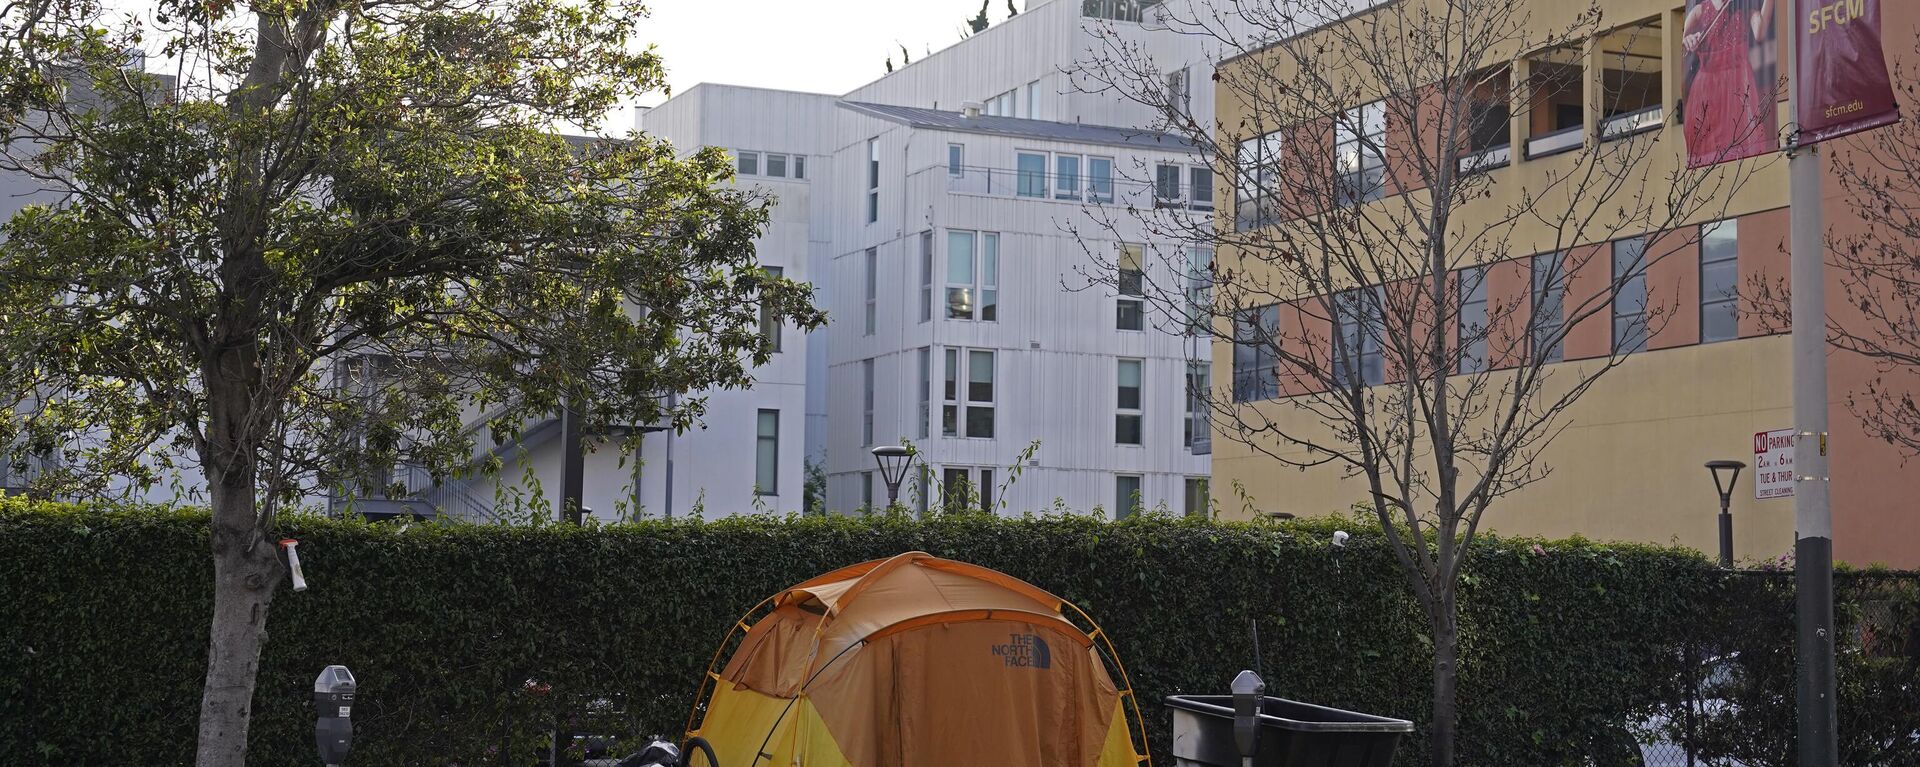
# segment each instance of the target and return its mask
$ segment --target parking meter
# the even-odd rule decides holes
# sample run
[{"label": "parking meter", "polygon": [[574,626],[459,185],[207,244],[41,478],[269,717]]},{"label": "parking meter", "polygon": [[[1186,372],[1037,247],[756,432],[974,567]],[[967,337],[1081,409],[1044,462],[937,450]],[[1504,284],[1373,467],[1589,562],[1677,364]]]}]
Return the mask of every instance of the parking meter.
[{"label": "parking meter", "polygon": [[1232,680],[1231,689],[1234,711],[1234,733],[1235,743],[1243,760],[1249,760],[1256,754],[1258,745],[1258,716],[1261,712],[1261,701],[1266,687],[1259,675],[1250,670],[1243,670]]},{"label": "parking meter", "polygon": [[350,671],[342,665],[330,665],[320,673],[314,684],[314,700],[317,716],[315,731],[317,748],[322,762],[330,767],[336,767],[344,762],[351,746],[352,730],[350,717],[357,685]]}]

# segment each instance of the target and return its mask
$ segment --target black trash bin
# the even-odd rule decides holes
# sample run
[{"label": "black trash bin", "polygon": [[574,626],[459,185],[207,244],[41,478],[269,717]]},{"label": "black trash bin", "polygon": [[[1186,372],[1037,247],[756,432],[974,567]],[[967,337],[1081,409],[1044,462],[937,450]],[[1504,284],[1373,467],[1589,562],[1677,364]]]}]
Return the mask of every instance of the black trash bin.
[{"label": "black trash bin", "polygon": [[[1401,734],[1412,732],[1412,722],[1266,696],[1260,699],[1258,750],[1250,763],[1256,767],[1388,767]],[[1233,699],[1231,695],[1173,695],[1164,700],[1174,713],[1173,753],[1177,767],[1241,767],[1242,759],[1235,744]]]}]

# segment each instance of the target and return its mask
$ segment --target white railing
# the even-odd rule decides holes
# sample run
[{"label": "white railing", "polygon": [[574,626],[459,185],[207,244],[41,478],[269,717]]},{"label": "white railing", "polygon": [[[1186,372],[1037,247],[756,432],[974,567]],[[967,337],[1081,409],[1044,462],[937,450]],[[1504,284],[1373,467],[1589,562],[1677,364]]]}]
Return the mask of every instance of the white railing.
[{"label": "white railing", "polygon": [[1664,111],[1661,105],[1656,104],[1648,107],[1614,116],[1603,121],[1601,125],[1601,136],[1603,140],[1610,140],[1658,128],[1664,123]]},{"label": "white railing", "polygon": [[1584,140],[1583,126],[1574,126],[1527,139],[1527,158],[1539,157],[1578,148]]},{"label": "white railing", "polygon": [[1218,189],[1208,188],[1209,195],[1195,200],[1192,185],[1182,184],[1176,189],[1136,180],[1086,174],[1065,174],[974,166],[951,167],[938,165],[934,170],[947,175],[947,188],[950,193],[1043,200],[1071,203],[1183,209],[1206,213],[1214,209],[1212,196]]},{"label": "white railing", "polygon": [[1492,147],[1458,157],[1458,173],[1462,175],[1473,174],[1510,165],[1512,158],[1512,148],[1508,143]]}]

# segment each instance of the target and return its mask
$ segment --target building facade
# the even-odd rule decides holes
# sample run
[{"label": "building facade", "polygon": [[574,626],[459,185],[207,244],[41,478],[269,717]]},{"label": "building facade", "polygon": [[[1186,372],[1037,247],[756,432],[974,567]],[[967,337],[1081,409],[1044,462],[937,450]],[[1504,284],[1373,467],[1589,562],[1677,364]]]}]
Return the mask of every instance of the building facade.
[{"label": "building facade", "polygon": [[877,445],[912,444],[920,457],[898,500],[916,511],[947,504],[1014,514],[1060,508],[1115,517],[1151,508],[1200,513],[1208,507],[1209,436],[1188,392],[1193,376],[1205,377],[1205,346],[1139,298],[1143,283],[1184,279],[1174,264],[1150,257],[1146,233],[1122,211],[1128,206],[1173,206],[1201,218],[1212,216],[1212,169],[1195,163],[1185,142],[1146,131],[1159,117],[1147,106],[1076,85],[1074,66],[1104,36],[1139,44],[1198,114],[1212,114],[1206,60],[1198,40],[1155,29],[1152,3],[1056,1],[1034,4],[1021,14],[845,95],[835,124],[829,298],[826,458],[828,508],[842,512],[885,505],[888,493],[869,450]]},{"label": "building facade", "polygon": [[[829,508],[850,510],[886,504],[886,492],[869,451],[878,445],[913,444],[923,469],[902,491],[901,502],[917,510],[946,503],[1016,513],[1056,507],[1123,515],[1142,507],[1204,512],[1208,469],[1206,429],[1195,429],[1187,395],[1189,376],[1203,370],[1204,342],[1176,331],[1141,296],[1145,284],[1180,279],[1179,274],[1148,274],[1165,264],[1146,256],[1145,234],[1123,214],[1106,226],[1093,221],[1103,210],[1160,204],[1183,206],[1195,217],[1212,215],[1210,169],[1192,164],[1186,145],[1138,130],[844,101],[835,164],[836,188],[829,342],[827,463]],[[1180,182],[1161,190],[1128,178],[1125,168],[1176,168]]]},{"label": "building facade", "polygon": [[[1212,109],[1198,43],[1153,31],[1147,3],[1053,1],[1027,11],[841,97],[701,83],[640,114],[639,129],[688,151],[710,145],[733,153],[740,183],[773,199],[772,225],[759,243],[761,261],[813,286],[830,325],[809,335],[783,328],[781,352],[748,390],[707,393],[704,423],[686,434],[648,433],[639,456],[589,456],[586,506],[629,505],[647,516],[797,511],[808,462],[826,474],[824,508],[845,513],[886,503],[870,448],[905,442],[917,447],[920,470],[901,492],[901,503],[921,508],[947,500],[1017,513],[1063,504],[1076,510],[1206,507],[1208,433],[1190,410],[1189,376],[1204,376],[1205,343],[1167,328],[1136,296],[1148,259],[1126,255],[1142,236],[1123,229],[1091,235],[1100,209],[1135,204],[1176,206],[1202,218],[1211,215],[1211,169],[1191,164],[1189,146],[1137,127],[1153,124],[1154,111],[1107,95],[1080,93],[1070,79],[1075,54],[1090,46],[1096,26],[1151,44],[1197,115]],[[527,443],[531,476],[550,495],[559,455]],[[1153,173],[1179,175],[1156,186]]]},{"label": "building facade", "polygon": [[[1541,459],[1552,472],[1491,506],[1483,525],[1501,533],[1683,543],[1710,552],[1716,548],[1717,494],[1704,462],[1730,458],[1751,463],[1756,433],[1792,427],[1789,338],[1754,288],[1786,278],[1789,223],[1785,162],[1750,160],[1751,178],[1705,205],[1702,214],[1665,231],[1618,231],[1606,239],[1565,243],[1565,251],[1544,245],[1552,238],[1525,225],[1514,228],[1511,258],[1463,266],[1482,295],[1462,299],[1462,309],[1524,306],[1615,279],[1603,273],[1620,254],[1678,232],[1689,243],[1647,267],[1635,303],[1616,291],[1607,309],[1581,319],[1568,331],[1555,363],[1570,381],[1604,364],[1627,342],[1640,347],[1578,399]],[[1470,138],[1461,169],[1488,174],[1487,200],[1460,209],[1483,220],[1528,205],[1582,206],[1581,189],[1543,200],[1525,197],[1572,169],[1577,148],[1634,137],[1653,142],[1636,170],[1658,196],[1660,179],[1676,178],[1685,161],[1680,98],[1687,66],[1685,5],[1677,0],[1605,0],[1600,29],[1589,39],[1556,51],[1498,49],[1514,95],[1541,72],[1559,72],[1575,85],[1559,97],[1512,96],[1512,112],[1496,130]],[[1833,540],[1838,560],[1920,566],[1920,473],[1904,465],[1897,450],[1869,434],[1847,402],[1875,378],[1874,366],[1863,359],[1835,351],[1829,358]],[[1333,468],[1275,472],[1272,458],[1242,442],[1215,438],[1215,483],[1242,485],[1258,512],[1314,516],[1343,511],[1367,499],[1365,482]],[[1306,430],[1289,392],[1257,354],[1229,340],[1215,344],[1213,380],[1247,382],[1248,386],[1215,387],[1214,397],[1244,400],[1281,423]],[[1793,551],[1792,499],[1756,500],[1751,466],[1732,495],[1736,554],[1743,559],[1772,558]],[[1919,12],[1891,3],[1883,6],[1886,48],[1895,66],[1911,61]],[[1580,262],[1601,274],[1568,274],[1557,295],[1542,292],[1541,268],[1549,253],[1588,253]],[[1861,228],[1829,163],[1825,191],[1825,222],[1838,235]],[[1535,1],[1527,6],[1538,28],[1576,28],[1585,7]],[[1665,319],[1644,338],[1618,332],[1634,312],[1659,312]],[[1421,129],[1388,121],[1381,132],[1390,158],[1397,142],[1416,141]],[[1850,318],[1838,276],[1830,274],[1825,288],[1835,323]],[[1871,136],[1823,144],[1827,157],[1871,150]],[[1254,54],[1231,60],[1221,68],[1266,67],[1285,76],[1275,58]],[[1221,124],[1231,126],[1246,107],[1221,90]],[[1373,11],[1380,14],[1419,13],[1420,0],[1410,0]],[[1401,204],[1423,192],[1392,190],[1375,205]],[[1774,4],[1782,36],[1793,32],[1784,4]],[[1335,104],[1329,114],[1362,105]],[[1364,15],[1345,23],[1372,24]],[[1780,125],[1790,122],[1781,102]],[[1494,357],[1493,368],[1514,364]]]}]

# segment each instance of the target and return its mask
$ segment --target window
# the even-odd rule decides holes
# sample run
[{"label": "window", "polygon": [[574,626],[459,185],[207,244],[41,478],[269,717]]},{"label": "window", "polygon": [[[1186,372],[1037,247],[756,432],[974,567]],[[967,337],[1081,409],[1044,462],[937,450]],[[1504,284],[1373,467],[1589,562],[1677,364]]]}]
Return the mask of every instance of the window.
[{"label": "window", "polygon": [[960,177],[964,175],[964,146],[957,143],[949,143],[948,148],[948,174],[953,177]]},{"label": "window", "polygon": [[1457,170],[1463,174],[1478,172],[1507,165],[1511,162],[1512,95],[1511,91],[1512,69],[1502,66],[1474,75],[1474,84],[1467,96],[1466,112],[1468,121],[1465,151],[1457,160]]},{"label": "window", "polygon": [[998,233],[949,230],[946,297],[949,319],[997,321]]},{"label": "window", "polygon": [[803,180],[806,178],[806,156],[797,154],[792,156],[793,166],[792,178]]},{"label": "window", "polygon": [[863,510],[874,510],[873,472],[866,471],[860,473],[861,491],[861,506]]},{"label": "window", "polygon": [[960,350],[947,347],[944,351],[943,406],[942,436],[953,437],[959,436],[959,422],[960,400],[958,386],[960,375]]},{"label": "window", "polygon": [[1190,70],[1186,67],[1166,74],[1166,92],[1168,109],[1176,115],[1184,115],[1190,111]]},{"label": "window", "polygon": [[765,158],[766,176],[784,178],[787,174],[787,165],[788,155],[776,153],[766,153]]},{"label": "window", "polygon": [[1205,477],[1186,477],[1185,482],[1185,499],[1184,512],[1187,516],[1207,518],[1211,516],[1209,486],[1209,479]]},{"label": "window", "polygon": [[1143,364],[1141,360],[1123,359],[1118,361],[1117,374],[1117,405],[1115,443],[1125,445],[1139,445],[1143,444],[1142,383],[1142,372]]},{"label": "window", "polygon": [[1340,176],[1336,190],[1336,201],[1340,204],[1351,204],[1379,199],[1384,193],[1384,161],[1381,153],[1384,141],[1386,116],[1383,101],[1376,101],[1346,111],[1336,124],[1335,165]]},{"label": "window", "polygon": [[1530,350],[1546,362],[1559,362],[1564,356],[1564,339],[1559,337],[1563,323],[1563,307],[1566,289],[1564,268],[1564,253],[1550,253],[1533,256],[1532,261],[1532,316],[1530,340]]},{"label": "window", "polygon": [[1155,193],[1156,203],[1165,204],[1177,204],[1182,201],[1181,188],[1183,166],[1176,164],[1161,163],[1156,165],[1155,186]]},{"label": "window", "polygon": [[1083,10],[1084,17],[1130,22],[1143,22],[1148,10],[1160,4],[1162,0],[1082,0]]},{"label": "window", "polygon": [[1473,267],[1459,270],[1456,274],[1459,307],[1457,336],[1460,347],[1459,372],[1466,375],[1488,370],[1488,298],[1485,267]]},{"label": "window", "polygon": [[1240,141],[1237,146],[1234,172],[1235,194],[1235,230],[1244,231],[1271,223],[1271,212],[1268,200],[1276,193],[1281,155],[1282,135],[1277,131]]},{"label": "window", "polygon": [[920,322],[930,322],[933,272],[933,234],[930,230],[921,233],[919,240],[920,244]]},{"label": "window", "polygon": [[868,139],[867,146],[868,150],[867,199],[866,222],[871,223],[876,222],[878,217],[878,205],[880,177],[879,149],[877,139]]},{"label": "window", "polygon": [[1186,299],[1188,319],[1188,336],[1209,330],[1213,308],[1212,295],[1212,266],[1213,252],[1211,248],[1200,246],[1188,247]]},{"label": "window", "polygon": [[945,510],[951,512],[969,510],[972,483],[967,468],[947,467],[943,469],[942,488],[942,505]]},{"label": "window", "polygon": [[1047,193],[1047,174],[1048,156],[1043,153],[1018,152],[1016,156],[1016,195],[1024,197],[1044,197]]},{"label": "window", "polygon": [[917,408],[918,424],[916,428],[917,437],[924,439],[929,436],[931,411],[930,412],[931,390],[931,347],[923,347],[917,350]]},{"label": "window", "polygon": [[1210,452],[1210,419],[1209,415],[1210,377],[1209,363],[1204,360],[1188,360],[1185,380],[1186,406],[1183,421],[1183,445],[1199,453]]},{"label": "window", "polygon": [[968,350],[967,402],[965,410],[965,436],[971,438],[994,438],[994,424],[995,420],[994,395],[995,352],[983,350]]},{"label": "window", "polygon": [[877,248],[869,248],[864,251],[864,284],[865,292],[864,315],[864,335],[870,336],[875,333],[877,316]]},{"label": "window", "polygon": [[[990,438],[994,437],[994,378],[995,352],[988,350],[966,350],[948,347],[944,352],[942,434],[949,437]],[[966,382],[964,392],[959,387],[963,378]],[[960,369],[963,358],[967,369]]]},{"label": "window", "polygon": [[737,171],[738,175],[759,175],[760,152],[737,151],[736,153]]},{"label": "window", "polygon": [[1702,344],[1739,338],[1738,317],[1738,301],[1737,220],[1730,219],[1703,225],[1701,229],[1700,302],[1700,331]]},{"label": "window", "polygon": [[994,474],[992,468],[974,468],[948,466],[942,469],[942,506],[949,511],[965,511],[977,509],[984,511],[994,511]]},{"label": "window", "polygon": [[1143,330],[1144,320],[1144,273],[1143,269],[1144,249],[1140,244],[1122,243],[1118,264],[1118,293],[1116,327],[1122,330]]},{"label": "window", "polygon": [[1659,127],[1663,120],[1663,76],[1661,51],[1664,40],[1660,20],[1656,18],[1618,29],[1601,36],[1596,45],[1601,88],[1600,132],[1603,139],[1613,139]]},{"label": "window", "polygon": [[1038,119],[1039,114],[1038,105],[1038,94],[1040,87],[1040,81],[1036,80],[1026,85],[1026,114],[1029,119]]},{"label": "window", "polygon": [[771,496],[778,494],[777,479],[777,468],[779,433],[779,411],[771,409],[759,409],[757,419],[755,492],[759,495]]},{"label": "window", "polygon": [[1528,128],[1526,156],[1533,158],[1576,149],[1583,144],[1586,101],[1584,84],[1587,71],[1581,64],[1584,54],[1579,46],[1563,46],[1535,53],[1528,62],[1528,77],[1521,87],[1529,112],[1526,117]]},{"label": "window", "polygon": [[874,446],[875,402],[875,360],[870,358],[861,361],[862,377],[862,397],[863,405],[862,428],[862,446]]},{"label": "window", "polygon": [[1189,182],[1188,186],[1189,204],[1192,209],[1202,211],[1213,211],[1213,176],[1211,168],[1193,166],[1188,168]]},{"label": "window", "polygon": [[985,115],[996,116],[1012,117],[1016,116],[1017,100],[1017,89],[1013,89],[997,95],[987,100],[985,106]]},{"label": "window", "polygon": [[1612,245],[1612,278],[1615,289],[1612,301],[1612,347],[1615,353],[1625,354],[1644,350],[1649,342],[1646,312],[1648,297],[1645,257],[1646,241],[1642,236],[1614,241]]},{"label": "window", "polygon": [[1055,195],[1056,199],[1078,200],[1081,196],[1080,187],[1081,180],[1080,173],[1081,156],[1068,154],[1055,154]]},{"label": "window", "polygon": [[1336,325],[1335,364],[1335,380],[1337,385],[1350,386],[1356,382],[1362,386],[1374,386],[1384,382],[1384,359],[1382,349],[1383,325],[1382,310],[1383,294],[1381,288],[1347,290],[1335,298]]},{"label": "window", "polygon": [[1110,203],[1114,201],[1113,159],[1105,157],[1088,157],[1088,185],[1089,201],[1096,203]]},{"label": "window", "polygon": [[[760,334],[769,342],[772,352],[779,353],[782,349],[781,319],[773,313],[772,308],[763,297],[759,312]],[[761,268],[767,277],[778,278],[783,277],[783,268],[776,266],[768,266]]]},{"label": "window", "polygon": [[1130,517],[1138,513],[1142,503],[1142,478],[1137,475],[1116,475],[1114,520],[1118,520]]},{"label": "window", "polygon": [[1276,304],[1243,311],[1236,319],[1233,364],[1233,395],[1235,403],[1272,399],[1278,396],[1278,356],[1277,347],[1281,340],[1278,333],[1278,308]]}]

